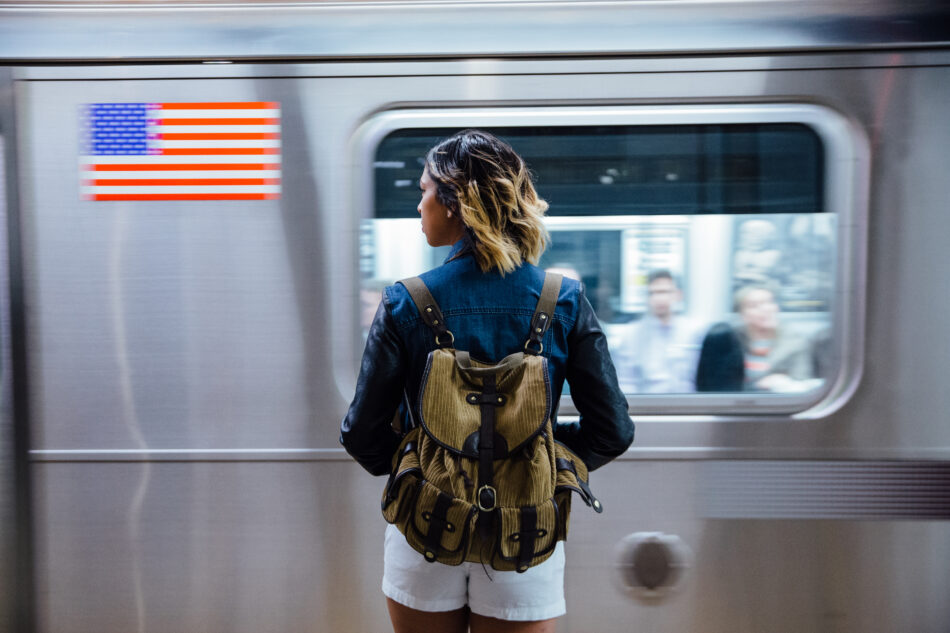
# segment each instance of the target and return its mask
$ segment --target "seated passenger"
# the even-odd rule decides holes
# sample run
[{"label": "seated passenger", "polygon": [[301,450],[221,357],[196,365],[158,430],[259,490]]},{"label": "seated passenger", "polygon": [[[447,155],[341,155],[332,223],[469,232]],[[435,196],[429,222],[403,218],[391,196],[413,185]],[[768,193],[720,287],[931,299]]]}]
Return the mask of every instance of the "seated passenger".
[{"label": "seated passenger", "polygon": [[744,350],[745,366],[745,388],[752,391],[795,392],[807,390],[813,386],[809,379],[815,378],[811,345],[807,336],[797,333],[790,328],[780,327],[779,307],[771,290],[763,286],[746,286],[736,293],[735,306],[742,322],[736,332]]},{"label": "seated passenger", "polygon": [[693,321],[675,313],[674,309],[682,298],[682,294],[669,270],[657,270],[650,273],[647,280],[648,302],[648,312],[631,330],[619,345],[615,358],[619,382],[623,391],[627,393],[683,393],[695,391],[696,362],[702,335],[701,327]]}]

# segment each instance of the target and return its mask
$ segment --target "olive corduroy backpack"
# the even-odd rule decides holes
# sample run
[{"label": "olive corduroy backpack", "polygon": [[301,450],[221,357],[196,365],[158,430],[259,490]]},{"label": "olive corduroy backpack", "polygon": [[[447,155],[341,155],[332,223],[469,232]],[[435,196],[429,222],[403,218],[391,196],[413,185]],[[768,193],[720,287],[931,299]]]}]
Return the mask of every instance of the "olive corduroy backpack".
[{"label": "olive corduroy backpack", "polygon": [[383,493],[382,508],[385,519],[399,528],[411,546],[431,562],[458,565],[465,561],[488,563],[494,570],[523,572],[549,558],[557,542],[567,537],[571,492],[575,492],[599,513],[603,508],[587,486],[588,473],[584,462],[565,446],[553,440],[552,395],[548,359],[542,356],[542,338],[551,323],[562,279],[559,274],[547,273],[523,351],[509,355],[494,365],[472,359],[467,351],[453,349],[454,338],[427,287],[418,277],[402,280],[426,324],[434,331],[438,348],[429,353],[421,384],[417,411],[413,412],[418,424],[405,435],[393,458],[392,471]]}]

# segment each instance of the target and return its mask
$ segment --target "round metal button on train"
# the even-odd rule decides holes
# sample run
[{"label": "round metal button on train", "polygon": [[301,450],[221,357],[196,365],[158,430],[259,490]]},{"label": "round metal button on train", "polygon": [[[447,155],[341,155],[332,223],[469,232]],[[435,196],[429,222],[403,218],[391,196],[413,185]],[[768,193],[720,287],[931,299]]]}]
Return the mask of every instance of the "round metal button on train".
[{"label": "round metal button on train", "polygon": [[663,598],[678,585],[684,574],[689,556],[689,550],[678,536],[655,532],[639,532],[629,535],[620,541],[617,548],[617,566],[620,582],[624,589],[636,598],[652,601]]}]

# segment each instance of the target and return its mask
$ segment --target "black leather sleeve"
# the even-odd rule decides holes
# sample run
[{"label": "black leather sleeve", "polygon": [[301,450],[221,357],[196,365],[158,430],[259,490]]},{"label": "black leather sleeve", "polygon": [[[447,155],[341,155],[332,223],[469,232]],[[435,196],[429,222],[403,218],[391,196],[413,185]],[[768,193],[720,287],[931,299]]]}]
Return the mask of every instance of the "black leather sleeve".
[{"label": "black leather sleeve", "polygon": [[394,415],[402,399],[407,373],[407,354],[399,337],[392,317],[381,303],[372,323],[364,351],[354,398],[342,423],[340,441],[350,455],[373,475],[388,474],[391,468],[391,459],[399,443],[399,437],[392,427]]},{"label": "black leather sleeve", "polygon": [[581,291],[577,319],[568,337],[568,354],[566,378],[570,386],[570,394],[580,414],[579,423],[558,424],[555,430],[555,439],[565,444],[581,458],[590,470],[598,468],[623,453],[634,439],[634,425],[629,415],[626,398],[619,387],[615,369],[608,351],[606,339],[590,303]]}]

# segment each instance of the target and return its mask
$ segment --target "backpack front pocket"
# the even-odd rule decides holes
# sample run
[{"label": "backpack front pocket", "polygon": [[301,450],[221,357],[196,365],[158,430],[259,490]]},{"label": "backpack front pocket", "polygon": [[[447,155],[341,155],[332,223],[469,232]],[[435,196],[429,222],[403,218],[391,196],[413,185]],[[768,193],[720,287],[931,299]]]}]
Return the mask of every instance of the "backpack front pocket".
[{"label": "backpack front pocket", "polygon": [[431,562],[437,561],[451,565],[457,565],[464,561],[469,546],[476,510],[474,505],[445,492],[425,479],[420,463],[419,448],[421,429],[417,428],[410,432],[403,440],[394,456],[392,473],[385,487],[382,500],[382,513],[387,522],[394,524],[406,538],[409,544]]},{"label": "backpack front pocket", "polygon": [[496,569],[522,572],[548,558],[553,552],[558,540],[563,540],[566,535],[562,530],[562,512],[556,499],[551,499],[537,506],[527,506],[520,508],[499,507],[496,517],[498,544],[492,566]]},{"label": "backpack front pocket", "polygon": [[477,508],[472,504],[449,495],[427,481],[420,479],[413,500],[411,510],[407,513],[405,526],[398,526],[406,537],[409,544],[431,562],[437,561],[450,565],[458,565],[465,561]]},{"label": "backpack front pocket", "polygon": [[392,471],[384,489],[381,504],[382,512],[386,521],[397,525],[405,522],[406,514],[412,507],[414,498],[417,492],[418,482],[423,478],[417,449],[418,443],[418,429],[413,429],[402,441],[393,459]]}]

